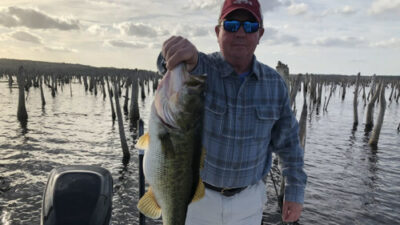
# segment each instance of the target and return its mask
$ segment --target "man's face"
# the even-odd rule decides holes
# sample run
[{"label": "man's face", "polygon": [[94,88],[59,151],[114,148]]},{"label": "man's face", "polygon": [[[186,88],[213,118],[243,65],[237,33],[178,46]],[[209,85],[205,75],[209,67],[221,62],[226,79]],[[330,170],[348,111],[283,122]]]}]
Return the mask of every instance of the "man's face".
[{"label": "man's face", "polygon": [[[261,27],[257,32],[251,33],[245,33],[242,25],[237,32],[229,32],[223,29],[223,25],[220,26],[216,25],[215,30],[217,36],[220,49],[225,59],[230,63],[234,65],[236,63],[247,59],[248,60],[252,58],[257,45],[264,32],[264,31]],[[224,20],[252,21],[256,21],[253,15],[249,12],[245,10],[235,10],[229,14]]]}]

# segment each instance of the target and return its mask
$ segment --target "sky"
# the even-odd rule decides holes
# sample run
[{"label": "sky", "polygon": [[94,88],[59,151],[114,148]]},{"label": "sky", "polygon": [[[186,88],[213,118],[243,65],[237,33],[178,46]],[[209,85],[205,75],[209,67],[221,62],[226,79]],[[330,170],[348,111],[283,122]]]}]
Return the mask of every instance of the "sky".
[{"label": "sky", "polygon": [[[102,67],[133,68],[156,70],[156,60],[164,41],[173,35],[183,36],[192,42],[200,52],[211,53],[219,50],[214,29],[223,0],[0,0],[0,58],[8,58],[73,63]],[[265,32],[255,53],[258,60],[272,67],[276,67],[278,60],[288,65],[291,74],[305,73],[324,74],[340,74],[353,75],[359,72],[363,75],[400,75],[400,0],[260,0],[264,21]]]}]

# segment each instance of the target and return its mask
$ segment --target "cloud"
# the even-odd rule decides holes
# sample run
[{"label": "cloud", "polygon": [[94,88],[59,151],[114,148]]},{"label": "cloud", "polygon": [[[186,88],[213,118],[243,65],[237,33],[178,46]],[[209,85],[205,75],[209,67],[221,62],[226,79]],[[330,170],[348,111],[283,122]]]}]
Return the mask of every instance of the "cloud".
[{"label": "cloud", "polygon": [[115,47],[126,48],[132,48],[136,49],[149,47],[148,46],[148,45],[143,43],[137,42],[130,42],[119,40],[107,40],[105,44],[109,46]]},{"label": "cloud", "polygon": [[290,14],[295,16],[300,15],[306,14],[308,10],[308,5],[307,5],[304,3],[301,3],[297,4],[292,4],[287,8],[289,13]]},{"label": "cloud", "polygon": [[30,28],[35,29],[48,29],[71,30],[75,30],[79,29],[79,21],[70,19],[68,20],[64,20],[56,18],[51,17],[37,10],[33,9],[27,9],[16,7],[9,7],[8,9],[0,12],[0,25],[7,27],[17,27],[21,26]]},{"label": "cloud", "polygon": [[332,37],[326,37],[315,39],[313,42],[314,45],[326,47],[354,47],[363,45],[365,42],[364,38],[353,37],[349,37],[345,36],[343,37],[336,37],[330,38]]},{"label": "cloud", "polygon": [[259,1],[261,5],[262,11],[265,12],[272,11],[282,6],[289,6],[290,4],[290,2],[285,0],[262,0],[260,1]]},{"label": "cloud", "polygon": [[206,36],[213,32],[214,31],[213,27],[207,26],[196,26],[179,24],[174,27],[170,30],[172,30],[171,34],[176,35],[178,35],[188,37],[201,37]]},{"label": "cloud", "polygon": [[391,38],[391,39],[378,42],[372,43],[370,45],[371,47],[375,47],[390,48],[400,48],[400,38]]},{"label": "cloud", "polygon": [[[188,8],[192,10],[200,10],[198,9],[211,10],[218,11],[218,14],[222,6],[223,2],[223,0],[190,0],[189,3],[183,8]],[[259,3],[260,1],[261,8],[263,12],[273,11],[273,10],[282,6],[290,4],[288,0],[260,0]]]},{"label": "cloud", "polygon": [[266,28],[262,39],[261,42],[265,42],[270,45],[290,44],[297,46],[300,44],[298,38],[294,36],[286,34],[281,33],[278,29],[270,27]]},{"label": "cloud", "polygon": [[356,11],[355,9],[354,9],[350,6],[347,5],[342,8],[343,9],[336,10],[336,14],[337,13],[345,15],[351,15],[357,12]]},{"label": "cloud", "polygon": [[189,3],[183,8],[188,8],[193,10],[204,9],[210,10],[215,9],[215,10],[220,8],[222,6],[223,0],[190,0]]},{"label": "cloud", "polygon": [[122,34],[125,34],[130,36],[145,37],[153,37],[167,34],[167,31],[160,29],[162,28],[157,28],[151,25],[142,23],[124,22],[113,26],[115,26],[118,30],[119,29]]},{"label": "cloud", "polygon": [[92,25],[87,28],[88,32],[95,35],[105,35],[105,34],[108,30],[108,29],[97,24],[93,25]]},{"label": "cloud", "polygon": [[399,15],[400,15],[400,0],[375,0],[372,4],[368,12],[373,15],[377,15],[389,13],[393,13]]},{"label": "cloud", "polygon": [[40,38],[30,33],[23,31],[18,31],[10,34],[11,37],[20,41],[29,42],[39,44],[42,42]]},{"label": "cloud", "polygon": [[61,46],[43,46],[44,49],[50,51],[55,52],[59,52],[74,53],[78,53],[79,51],[75,49],[72,49]]}]

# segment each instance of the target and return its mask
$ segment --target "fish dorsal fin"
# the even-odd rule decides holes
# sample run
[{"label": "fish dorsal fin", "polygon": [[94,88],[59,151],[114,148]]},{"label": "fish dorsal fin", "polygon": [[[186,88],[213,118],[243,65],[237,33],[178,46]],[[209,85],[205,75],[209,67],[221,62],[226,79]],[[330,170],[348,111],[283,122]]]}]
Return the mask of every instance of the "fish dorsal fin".
[{"label": "fish dorsal fin", "polygon": [[197,187],[195,193],[193,197],[192,202],[195,202],[199,200],[204,197],[205,193],[205,187],[203,182],[201,178],[199,178],[198,186]]},{"label": "fish dorsal fin", "polygon": [[143,150],[147,150],[149,145],[150,139],[149,133],[146,133],[140,137],[137,142],[135,146],[135,148]]},{"label": "fish dorsal fin", "polygon": [[146,216],[153,219],[157,219],[161,217],[161,209],[156,200],[153,192],[151,187],[150,186],[148,190],[139,201],[137,206],[138,210]]}]

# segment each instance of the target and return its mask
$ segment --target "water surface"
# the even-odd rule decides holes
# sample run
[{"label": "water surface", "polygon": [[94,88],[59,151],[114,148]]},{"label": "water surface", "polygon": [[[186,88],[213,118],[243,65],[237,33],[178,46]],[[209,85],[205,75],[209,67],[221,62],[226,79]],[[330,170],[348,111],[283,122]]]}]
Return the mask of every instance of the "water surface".
[{"label": "water surface", "polygon": [[[112,224],[138,224],[138,213],[136,207],[138,199],[138,153],[133,147],[136,135],[130,131],[128,122],[125,118],[125,130],[131,154],[130,164],[122,164],[122,153],[117,124],[112,123],[109,98],[104,99],[100,91],[97,96],[90,92],[85,92],[83,85],[76,83],[59,89],[55,98],[51,97],[50,91],[45,89],[46,106],[42,110],[39,89],[30,88],[26,104],[29,117],[27,127],[21,126],[16,117],[17,110],[18,90],[14,87],[10,89],[6,80],[0,80],[0,224],[9,225],[30,224],[39,224],[42,195],[49,173],[53,168],[64,165],[81,164],[102,166],[111,172],[114,182],[114,190]],[[346,99],[342,101],[339,97],[339,92],[335,93],[330,102],[327,113],[312,114],[307,120],[307,136],[305,158],[305,169],[309,177],[306,191],[304,211],[299,224],[397,224],[400,218],[400,134],[396,131],[397,125],[400,121],[400,105],[395,103],[388,105],[378,147],[373,149],[367,144],[368,137],[361,122],[356,131],[353,131],[352,90],[348,90]],[[269,201],[265,208],[263,224],[280,224],[275,191],[269,176],[267,188]],[[140,102],[140,112],[146,126],[153,93],[146,90],[147,98]],[[364,122],[365,110],[361,101],[359,108],[359,120]],[[148,220],[147,224],[161,224],[160,221]],[[297,106],[301,108],[302,98],[298,97]],[[122,106],[124,98],[120,98]]]}]

